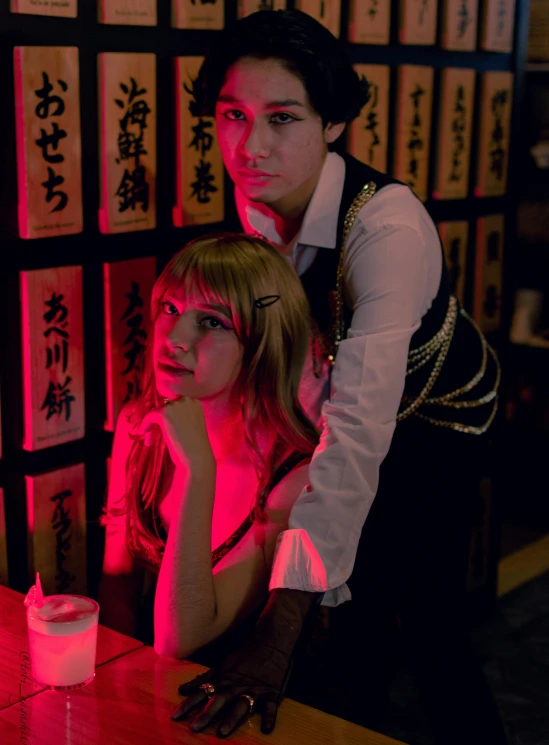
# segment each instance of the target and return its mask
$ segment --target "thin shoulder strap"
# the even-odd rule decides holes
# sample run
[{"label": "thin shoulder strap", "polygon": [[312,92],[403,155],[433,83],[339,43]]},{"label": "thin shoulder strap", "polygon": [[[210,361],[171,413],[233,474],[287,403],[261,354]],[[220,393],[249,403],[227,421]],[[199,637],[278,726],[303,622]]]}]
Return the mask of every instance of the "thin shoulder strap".
[{"label": "thin shoulder strap", "polygon": [[[271,492],[285,476],[301,463],[310,458],[310,456],[302,453],[294,452],[277,468],[269,484],[263,491],[261,495],[261,502],[263,506],[268,496]],[[248,515],[237,529],[219,546],[212,553],[212,568],[216,566],[219,561],[231,551],[247,533],[253,524],[252,516]]]}]

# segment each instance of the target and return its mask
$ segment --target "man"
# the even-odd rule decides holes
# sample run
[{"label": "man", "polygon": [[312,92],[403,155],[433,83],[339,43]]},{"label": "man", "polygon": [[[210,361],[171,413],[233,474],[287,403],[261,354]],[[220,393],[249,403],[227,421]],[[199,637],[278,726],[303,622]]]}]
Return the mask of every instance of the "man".
[{"label": "man", "polygon": [[262,731],[273,729],[278,702],[288,679],[292,655],[305,620],[315,603],[332,606],[341,662],[335,670],[347,709],[334,706],[333,711],[371,726],[380,726],[375,714],[386,697],[393,637],[388,632],[398,621],[438,743],[498,743],[506,742],[497,711],[462,629],[458,603],[464,583],[466,552],[474,500],[475,464],[482,458],[485,434],[496,412],[497,361],[476,327],[451,296],[437,231],[422,205],[407,187],[351,158],[329,151],[368,99],[367,83],[357,77],[338,40],[303,12],[257,12],[221,33],[192,88],[200,112],[215,115],[218,138],[226,167],[235,185],[235,202],[242,227],[272,240],[294,265],[307,292],[318,332],[303,383],[303,402],[308,414],[322,425],[321,441],[310,468],[310,484],[292,510],[289,529],[280,535],[271,578],[269,599],[249,642],[215,670],[179,690],[189,696],[173,715],[176,720],[198,712],[190,727],[198,732],[224,712],[217,733],[227,735],[256,707],[262,712]]}]

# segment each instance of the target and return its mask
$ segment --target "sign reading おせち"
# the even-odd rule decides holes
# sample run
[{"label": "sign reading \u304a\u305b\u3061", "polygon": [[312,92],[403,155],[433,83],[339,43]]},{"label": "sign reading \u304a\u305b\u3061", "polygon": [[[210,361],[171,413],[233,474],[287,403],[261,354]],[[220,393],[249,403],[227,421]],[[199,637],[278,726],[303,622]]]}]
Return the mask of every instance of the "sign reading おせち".
[{"label": "sign reading \u304a\u305b\u3061", "polygon": [[154,54],[102,53],[99,57],[100,161],[101,167],[101,208],[99,212],[99,226],[102,233],[117,233],[153,229],[156,225],[156,58]]},{"label": "sign reading \u304a\u305b\u3061", "polygon": [[84,437],[84,366],[82,280],[82,268],[77,266],[20,272],[23,374],[24,432],[23,449],[33,451]]},{"label": "sign reading \u304a\u305b\u3061", "polygon": [[398,68],[396,127],[396,144],[395,177],[407,184],[423,202],[427,199],[429,157],[434,69],[429,67],[405,65]]},{"label": "sign reading \u304a\u305b\u3061", "polygon": [[436,181],[433,197],[439,199],[447,199],[466,198],[468,190],[473,114],[475,80],[476,70],[460,68],[444,68],[441,77],[441,95],[439,103],[438,126],[436,141],[437,155]]},{"label": "sign reading \u304a\u305b\u3061", "polygon": [[484,332],[489,332],[497,330],[501,324],[502,268],[504,237],[504,216],[500,214],[479,218],[477,223],[474,309],[474,318]]},{"label": "sign reading \u304a\u305b\u3061", "polygon": [[64,17],[71,17],[73,18],[77,16],[77,0],[11,0],[11,12],[15,13],[41,15]]},{"label": "sign reading \u304a\u305b\u3061", "polygon": [[157,26],[157,0],[99,0],[98,9],[99,22],[106,24],[135,25],[153,26]]},{"label": "sign reading \u304a\u305b\u3061", "polygon": [[114,431],[119,412],[125,404],[135,399],[140,392],[140,384],[143,361],[143,352],[150,330],[150,301],[153,287],[156,277],[156,259],[152,257],[103,264],[104,291],[107,416],[104,429]]},{"label": "sign reading \u304a\u305b\u3061", "polygon": [[37,238],[79,233],[83,228],[82,207],[81,150],[78,49],[72,47],[15,47],[14,53],[18,194],[18,215],[20,236],[24,238]]},{"label": "sign reading \u304a\u305b\u3061", "polygon": [[33,578],[38,569],[44,594],[70,593],[87,594],[85,468],[82,463],[69,467],[25,478],[27,505],[27,526],[30,539],[28,560],[29,578]]},{"label": "sign reading \u304a\u305b\u3061", "polygon": [[506,191],[509,154],[512,96],[513,74],[509,72],[488,72],[481,75],[481,92],[480,133],[479,142],[475,196],[502,196]]},{"label": "sign reading \u304a\u305b\u3061", "polygon": [[224,218],[224,169],[215,131],[215,118],[198,115],[194,110],[192,97],[186,89],[196,77],[203,61],[203,57],[180,57],[175,59],[176,103],[176,204],[173,210],[173,224],[178,227],[221,222]]},{"label": "sign reading \u304a\u305b\u3061", "polygon": [[282,10],[286,9],[286,0],[238,0],[237,11],[237,15],[239,19],[243,18],[251,14],[261,10]]},{"label": "sign reading \u304a\u305b\u3061", "polygon": [[453,293],[463,305],[464,299],[466,273],[469,226],[467,221],[450,221],[437,224],[444,251],[449,276]]},{"label": "sign reading \u304a\u305b\u3061", "polygon": [[340,33],[341,0],[295,0],[295,8],[310,15],[318,21],[330,31],[334,36],[339,37]]},{"label": "sign reading \u304a\u305b\u3061", "polygon": [[183,29],[206,30],[221,30],[224,26],[224,0],[172,0],[172,27]]},{"label": "sign reading \u304a\u305b\u3061", "polygon": [[349,125],[349,150],[350,154],[379,171],[386,172],[387,168],[390,69],[388,66],[374,65],[355,65],[354,69],[360,76],[364,76],[370,85],[370,98],[358,117]]}]

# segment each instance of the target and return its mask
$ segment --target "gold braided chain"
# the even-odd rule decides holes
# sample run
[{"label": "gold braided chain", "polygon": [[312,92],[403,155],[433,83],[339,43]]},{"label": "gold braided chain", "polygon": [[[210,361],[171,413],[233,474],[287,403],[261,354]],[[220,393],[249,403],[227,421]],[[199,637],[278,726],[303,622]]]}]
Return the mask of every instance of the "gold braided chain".
[{"label": "gold braided chain", "polygon": [[[410,376],[421,368],[436,356],[433,368],[422,391],[413,399],[404,395],[396,419],[398,423],[412,415],[433,425],[452,429],[460,432],[479,435],[487,431],[494,419],[498,406],[497,390],[501,379],[501,370],[496,354],[488,344],[476,323],[459,305],[455,296],[450,296],[447,314],[440,330],[427,342],[420,347],[409,351],[406,375]],[[429,398],[429,394],[435,385],[447,356],[453,336],[457,319],[460,312],[475,328],[481,341],[483,354],[480,369],[473,378],[460,388],[443,395]],[[332,347],[328,358],[333,366],[339,345],[345,334],[343,307],[343,260],[347,242],[356,217],[360,210],[376,192],[376,183],[368,182],[354,199],[344,219],[342,242],[336,278],[335,299],[335,318]],[[424,406],[439,406],[459,409],[476,408],[494,401],[491,413],[484,424],[476,426],[429,417],[417,410]],[[458,397],[467,393],[479,383],[486,371],[488,355],[492,357],[496,366],[496,381],[492,390],[478,399],[465,401],[455,401]]]}]

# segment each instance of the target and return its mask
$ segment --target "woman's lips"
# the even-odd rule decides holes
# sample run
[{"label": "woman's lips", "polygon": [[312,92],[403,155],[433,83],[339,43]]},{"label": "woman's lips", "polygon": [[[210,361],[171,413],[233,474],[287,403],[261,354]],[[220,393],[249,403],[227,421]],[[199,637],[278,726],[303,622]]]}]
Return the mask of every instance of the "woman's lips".
[{"label": "woman's lips", "polygon": [[191,375],[194,373],[192,371],[182,366],[169,364],[161,361],[158,365],[158,369],[162,372],[168,375],[178,377],[182,377],[186,375]]}]

